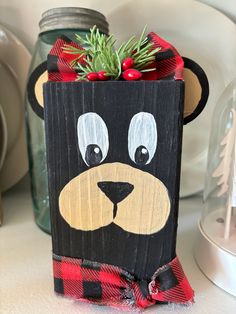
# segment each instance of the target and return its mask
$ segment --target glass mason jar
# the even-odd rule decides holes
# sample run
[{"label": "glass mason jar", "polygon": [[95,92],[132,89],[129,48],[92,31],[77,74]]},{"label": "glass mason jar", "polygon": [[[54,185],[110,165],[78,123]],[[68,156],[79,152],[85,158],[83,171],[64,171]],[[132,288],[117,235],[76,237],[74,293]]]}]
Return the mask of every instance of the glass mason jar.
[{"label": "glass mason jar", "polygon": [[104,15],[94,10],[74,7],[62,7],[48,10],[42,14],[42,18],[39,24],[40,31],[33,55],[29,72],[29,77],[27,90],[26,105],[27,113],[26,111],[27,133],[28,143],[29,165],[31,181],[31,190],[35,220],[39,227],[46,232],[50,233],[51,229],[50,224],[49,201],[48,196],[47,171],[46,164],[46,152],[44,126],[44,120],[42,119],[43,111],[39,112],[34,104],[37,99],[33,97],[35,88],[37,88],[37,79],[40,79],[46,71],[46,62],[47,56],[52,46],[58,37],[64,35],[75,41],[75,33],[84,37],[95,24],[103,34],[108,34],[108,24]]}]

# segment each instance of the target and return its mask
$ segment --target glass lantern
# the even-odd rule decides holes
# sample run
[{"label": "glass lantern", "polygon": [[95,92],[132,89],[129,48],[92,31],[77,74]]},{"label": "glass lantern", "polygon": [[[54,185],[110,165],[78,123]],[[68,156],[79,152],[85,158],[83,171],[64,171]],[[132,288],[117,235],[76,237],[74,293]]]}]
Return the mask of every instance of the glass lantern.
[{"label": "glass lantern", "polygon": [[195,258],[200,268],[207,277],[217,285],[226,291],[236,296],[236,79],[234,79],[221,96],[216,106],[213,116],[209,146],[208,157],[208,163],[205,183],[204,196],[204,208],[199,225],[199,235],[195,251]]}]

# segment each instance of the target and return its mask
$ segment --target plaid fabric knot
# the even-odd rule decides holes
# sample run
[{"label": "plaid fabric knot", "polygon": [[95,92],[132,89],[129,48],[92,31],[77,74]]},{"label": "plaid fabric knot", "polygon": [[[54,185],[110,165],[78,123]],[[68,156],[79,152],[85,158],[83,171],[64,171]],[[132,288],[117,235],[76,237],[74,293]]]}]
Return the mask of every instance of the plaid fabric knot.
[{"label": "plaid fabric knot", "polygon": [[145,308],[156,303],[156,301],[163,302],[185,303],[189,302],[193,302],[193,292],[184,273],[177,257],[167,264],[156,271],[151,281],[143,280],[138,280],[132,275],[126,271],[116,266],[94,262],[86,260],[60,256],[53,254],[53,260],[54,282],[55,291],[60,294],[102,305],[118,306],[122,307],[124,306],[133,305],[141,308]]},{"label": "plaid fabric knot", "polygon": [[154,80],[167,79],[184,80],[184,62],[182,58],[174,46],[169,43],[153,32],[149,32],[148,37],[149,41],[153,43],[153,49],[160,48],[162,49],[156,54],[156,59],[154,63],[149,66],[151,68],[155,67],[157,71],[153,71],[144,73],[143,78],[145,80]]},{"label": "plaid fabric knot", "polygon": [[[85,50],[83,48],[75,43],[65,36],[62,35],[60,38],[58,38],[50,51],[47,58],[48,78],[49,81],[74,81],[76,80],[78,75],[76,71],[71,64],[71,63],[74,59],[78,57],[78,55],[66,53],[63,48],[64,48],[66,44],[72,46],[81,50]],[[82,65],[84,62],[84,58],[79,59]]]},{"label": "plaid fabric knot", "polygon": [[[153,49],[158,48],[162,48],[156,55],[156,61],[151,64],[146,68],[156,68],[156,71],[147,72],[142,74],[142,80],[152,80],[167,79],[183,80],[183,75],[184,63],[182,58],[174,47],[169,43],[164,40],[155,33],[152,32],[147,35],[148,40],[153,43]],[[54,45],[48,55],[47,63],[48,73],[48,81],[75,81],[79,79],[79,75],[71,63],[75,59],[79,57],[77,54],[66,53],[64,50],[65,45],[75,47],[81,50],[85,50],[83,48],[65,36],[61,36],[61,37],[57,39]],[[78,60],[83,66],[85,62],[83,56]]]}]

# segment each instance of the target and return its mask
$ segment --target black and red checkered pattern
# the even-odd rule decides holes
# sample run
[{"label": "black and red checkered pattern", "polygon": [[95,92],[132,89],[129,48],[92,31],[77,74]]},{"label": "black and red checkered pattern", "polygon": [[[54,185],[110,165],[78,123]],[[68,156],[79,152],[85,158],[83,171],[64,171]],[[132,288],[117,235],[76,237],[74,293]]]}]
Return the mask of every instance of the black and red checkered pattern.
[{"label": "black and red checkered pattern", "polygon": [[[156,53],[156,61],[151,64],[146,68],[156,68],[156,71],[146,72],[142,74],[142,80],[152,80],[167,79],[183,80],[183,73],[184,63],[182,58],[174,47],[169,43],[164,40],[155,33],[151,32],[147,36],[150,42],[154,43],[153,49],[158,48],[162,49]],[[48,71],[48,77],[49,81],[74,81],[79,79],[79,75],[71,64],[71,62],[79,56],[78,54],[71,54],[67,53],[64,49],[65,45],[69,45],[83,50],[83,48],[70,40],[65,36],[61,36],[63,37],[58,38],[48,55],[48,65],[47,63]],[[82,65],[85,63],[83,56],[79,61]]]},{"label": "black and red checkered pattern", "polygon": [[157,270],[151,281],[143,280],[139,280],[132,275],[118,267],[111,265],[74,258],[60,256],[53,254],[53,266],[55,291],[60,294],[102,305],[106,305],[122,307],[133,305],[141,308],[145,308],[156,303],[156,301],[163,302],[185,303],[192,302],[194,293],[187,280],[177,257],[169,263]]},{"label": "black and red checkered pattern", "polygon": [[152,31],[147,36],[150,42],[154,43],[153,49],[162,48],[157,53],[155,62],[148,67],[152,68],[155,67],[157,71],[154,71],[143,73],[142,79],[147,80],[153,80],[166,79],[166,78],[178,80],[183,80],[183,76],[184,62],[182,58],[179,54],[175,47],[174,47],[169,43],[164,40]]},{"label": "black and red checkered pattern", "polygon": [[[79,49],[84,50],[82,47],[73,42],[68,38],[65,36],[61,36],[61,37],[57,39],[50,52],[48,55],[47,61],[48,75],[48,80],[51,81],[75,81],[79,75],[71,64],[71,62],[75,59],[79,57],[79,55],[77,54],[66,53],[64,49],[65,45],[69,45]],[[81,59],[81,65],[84,62],[83,57]]]}]

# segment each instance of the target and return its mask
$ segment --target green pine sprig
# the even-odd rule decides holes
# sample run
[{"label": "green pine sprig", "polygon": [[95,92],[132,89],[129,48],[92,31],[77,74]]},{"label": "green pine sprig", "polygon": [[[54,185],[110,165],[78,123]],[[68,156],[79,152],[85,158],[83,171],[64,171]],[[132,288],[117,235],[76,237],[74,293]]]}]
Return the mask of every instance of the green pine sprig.
[{"label": "green pine sprig", "polygon": [[[147,68],[155,59],[155,55],[161,48],[153,49],[153,43],[149,42],[145,35],[146,31],[146,26],[138,40],[133,36],[126,42],[122,44],[116,51],[114,47],[116,41],[113,35],[107,36],[100,33],[98,28],[95,25],[90,31],[84,38],[77,34],[76,35],[76,39],[84,49],[79,49],[65,44],[64,50],[70,54],[79,55],[70,63],[78,72],[78,80],[87,80],[87,75],[92,72],[105,71],[105,75],[114,80],[118,80],[121,76],[122,72],[122,63],[126,58],[130,57],[134,60],[134,64],[133,68],[141,72],[146,72],[156,70],[155,68],[147,69]],[[81,58],[83,58],[83,62],[81,64]]]},{"label": "green pine sprig", "polygon": [[153,43],[149,42],[148,41],[147,37],[145,36],[146,30],[147,27],[145,26],[140,37],[138,41],[137,40],[134,36],[130,38],[127,42],[122,44],[118,50],[118,53],[121,61],[128,57],[132,57],[134,61],[134,68],[142,72],[146,72],[151,71],[156,69],[144,69],[148,66],[155,60],[155,54],[162,48],[159,48],[153,49]]}]

